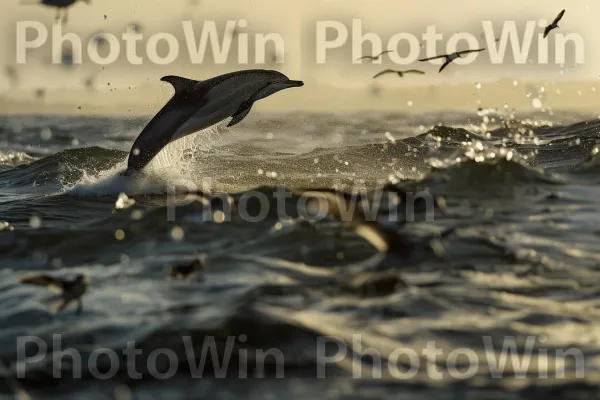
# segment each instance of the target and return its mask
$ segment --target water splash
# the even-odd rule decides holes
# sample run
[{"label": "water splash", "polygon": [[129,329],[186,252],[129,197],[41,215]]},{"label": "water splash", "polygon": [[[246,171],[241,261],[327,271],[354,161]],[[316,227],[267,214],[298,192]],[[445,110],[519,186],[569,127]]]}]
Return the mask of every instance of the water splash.
[{"label": "water splash", "polygon": [[121,175],[127,168],[127,160],[124,160],[108,169],[91,175],[85,171],[79,181],[72,185],[65,188],[65,193],[83,197],[118,195],[122,193],[129,195],[139,195],[177,193],[187,193],[191,191],[206,190],[206,184],[202,174],[203,170],[202,166],[213,148],[221,142],[221,133],[225,124],[219,124],[178,140],[167,145],[140,173],[128,176]]}]

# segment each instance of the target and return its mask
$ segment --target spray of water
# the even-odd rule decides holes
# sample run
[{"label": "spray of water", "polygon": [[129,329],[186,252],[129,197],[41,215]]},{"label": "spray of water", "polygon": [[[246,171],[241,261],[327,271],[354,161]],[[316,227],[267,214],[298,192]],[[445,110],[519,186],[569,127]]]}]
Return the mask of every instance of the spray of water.
[{"label": "spray of water", "polygon": [[75,184],[65,188],[66,193],[82,197],[95,196],[111,196],[125,193],[129,195],[164,194],[171,192],[188,192],[193,189],[203,190],[203,165],[216,145],[220,143],[225,124],[221,123],[168,144],[139,174],[128,176],[121,175],[126,168],[127,159],[105,170],[94,174],[89,174],[84,171],[83,176]]}]

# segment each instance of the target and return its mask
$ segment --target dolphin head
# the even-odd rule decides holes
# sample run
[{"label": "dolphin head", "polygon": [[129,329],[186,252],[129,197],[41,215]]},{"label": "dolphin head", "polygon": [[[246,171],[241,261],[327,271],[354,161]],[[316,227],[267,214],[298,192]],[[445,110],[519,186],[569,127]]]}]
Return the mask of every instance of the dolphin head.
[{"label": "dolphin head", "polygon": [[296,87],[301,87],[305,84],[301,81],[291,80],[285,75],[277,71],[265,71],[268,75],[264,77],[268,81],[268,85],[263,89],[260,92],[257,97],[257,99],[265,98],[273,94],[285,89]]}]

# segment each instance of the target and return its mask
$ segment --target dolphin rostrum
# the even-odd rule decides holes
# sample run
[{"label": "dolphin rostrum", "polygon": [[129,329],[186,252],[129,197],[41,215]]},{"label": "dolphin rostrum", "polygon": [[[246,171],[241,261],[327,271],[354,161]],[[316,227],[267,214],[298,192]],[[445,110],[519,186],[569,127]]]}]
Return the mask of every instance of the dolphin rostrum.
[{"label": "dolphin rostrum", "polygon": [[135,141],[129,155],[127,171],[123,174],[127,175],[141,170],[169,143],[212,126],[230,117],[229,127],[236,125],[248,115],[255,102],[287,88],[303,86],[303,82],[291,80],[281,73],[273,70],[244,70],[219,76],[203,81],[197,81],[175,76],[165,76],[161,80],[169,83],[175,88],[175,94],[170,100],[147,125]]}]

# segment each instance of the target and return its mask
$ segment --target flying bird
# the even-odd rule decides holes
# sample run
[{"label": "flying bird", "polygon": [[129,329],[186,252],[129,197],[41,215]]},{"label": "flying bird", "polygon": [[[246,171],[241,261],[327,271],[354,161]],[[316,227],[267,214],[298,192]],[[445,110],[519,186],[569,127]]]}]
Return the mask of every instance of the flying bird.
[{"label": "flying bird", "polygon": [[10,82],[11,86],[15,86],[18,84],[19,80],[19,75],[15,67],[11,66],[6,66],[4,71]]},{"label": "flying bird", "polygon": [[442,55],[423,59],[417,60],[421,62],[437,59],[441,59],[443,58],[446,60],[439,70],[440,73],[452,62],[457,59],[462,57],[462,55],[479,52],[486,50],[483,47],[482,49],[466,50],[455,52],[451,54]]},{"label": "flying bird", "polygon": [[[479,36],[483,39],[487,41],[487,37],[485,33],[483,33]],[[497,37],[495,37],[494,40],[496,43],[500,42],[501,38]]]},{"label": "flying bird", "polygon": [[559,28],[558,24],[563,17],[566,11],[567,10],[562,10],[560,13],[550,25],[545,28],[543,37],[546,38],[550,32],[551,31],[554,29],[555,29]]},{"label": "flying bird", "polygon": [[138,34],[143,32],[143,27],[140,23],[134,22],[133,22],[129,24],[127,28],[135,33],[139,33]]},{"label": "flying bird", "polygon": [[413,73],[414,74],[419,74],[421,75],[426,73],[422,71],[414,69],[403,71],[399,70],[387,69],[373,76],[373,79],[377,78],[384,75],[392,73],[396,74],[401,78],[403,78],[405,74]]},{"label": "flying bird", "polygon": [[[66,23],[68,19],[68,8],[80,0],[40,0],[36,0],[31,3],[25,3],[28,4],[39,4],[57,8],[57,13],[55,19],[58,20],[62,20],[62,22]],[[91,0],[81,0],[82,1],[88,4],[91,4]]]},{"label": "flying bird", "polygon": [[369,56],[369,55],[361,57],[355,61],[360,61],[366,59],[368,59],[372,61],[377,61],[381,59],[383,55],[387,54],[392,52],[392,50],[386,50],[377,55]]},{"label": "flying bird", "polygon": [[22,277],[20,281],[24,284],[46,287],[51,290],[58,291],[61,295],[61,299],[54,305],[53,312],[57,313],[65,309],[71,302],[76,300],[78,303],[77,315],[81,314],[82,308],[82,302],[81,298],[86,291],[89,283],[85,275],[79,274],[73,280],[69,280],[52,277],[48,275],[34,275]]},{"label": "flying bird", "polygon": [[42,100],[45,98],[46,94],[46,89],[42,88],[37,88],[39,89],[36,89],[34,93],[35,93],[36,98]]}]

